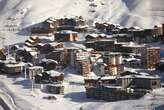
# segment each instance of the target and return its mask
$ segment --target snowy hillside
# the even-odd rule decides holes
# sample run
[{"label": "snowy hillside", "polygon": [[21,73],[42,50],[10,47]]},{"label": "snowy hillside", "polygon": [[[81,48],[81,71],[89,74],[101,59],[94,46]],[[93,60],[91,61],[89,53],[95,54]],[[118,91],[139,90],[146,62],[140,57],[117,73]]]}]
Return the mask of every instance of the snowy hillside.
[{"label": "snowy hillside", "polygon": [[[1,0],[0,3],[0,13],[1,23],[9,23],[9,22],[8,18],[12,18],[12,22],[20,21],[17,25],[20,23],[23,26],[29,25],[33,23],[41,21],[51,16],[57,17],[70,16],[79,16],[79,15],[83,16],[87,19],[101,20],[114,22],[117,23],[121,23],[121,24],[130,26],[133,25],[138,25],[143,27],[147,27],[157,23],[164,22],[163,17],[164,12],[164,8],[162,4],[164,4],[164,0],[116,0],[64,0],[13,0]],[[90,4],[95,4],[93,5]]]},{"label": "snowy hillside", "polygon": [[[162,23],[164,22],[164,10],[163,3],[164,5],[164,0],[0,0],[0,30],[4,32],[5,33],[5,37],[9,37],[6,41],[10,40],[14,40],[15,42],[15,37],[11,37],[10,33],[16,32],[20,30],[20,28],[28,26],[44,20],[52,16],[57,18],[62,17],[78,16],[82,16],[86,19],[90,21],[108,21],[114,23],[120,23],[121,25],[128,26],[132,26],[151,27],[155,24]],[[17,41],[22,41],[22,38],[18,37]]]}]

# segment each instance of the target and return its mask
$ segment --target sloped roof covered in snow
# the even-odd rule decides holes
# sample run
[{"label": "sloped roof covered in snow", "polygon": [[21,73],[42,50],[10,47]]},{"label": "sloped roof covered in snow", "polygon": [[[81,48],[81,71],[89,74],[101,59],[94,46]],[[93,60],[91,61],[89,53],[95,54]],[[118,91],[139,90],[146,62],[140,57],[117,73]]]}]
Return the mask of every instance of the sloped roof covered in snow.
[{"label": "sloped roof covered in snow", "polygon": [[45,72],[51,75],[49,76],[56,77],[54,76],[59,76],[63,74],[65,74],[54,70],[49,70],[51,71],[47,71]]}]

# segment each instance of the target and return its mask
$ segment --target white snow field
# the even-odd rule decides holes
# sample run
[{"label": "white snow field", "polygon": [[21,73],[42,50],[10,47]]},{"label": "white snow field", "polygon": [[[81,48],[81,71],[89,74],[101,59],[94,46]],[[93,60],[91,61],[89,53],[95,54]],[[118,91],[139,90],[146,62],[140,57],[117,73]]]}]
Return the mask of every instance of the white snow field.
[{"label": "white snow field", "polygon": [[[130,27],[131,26],[138,26],[146,28],[152,27],[155,24],[163,23],[164,21],[164,0],[0,0],[0,35],[5,37],[6,38],[5,43],[6,44],[10,44],[19,42],[23,41],[28,38],[27,37],[19,35],[15,35],[21,28],[29,26],[42,21],[50,17],[60,18],[61,17],[67,17],[82,16],[86,19],[90,21],[106,21],[119,24],[120,23],[121,25]],[[28,34],[25,32],[23,32],[24,35]],[[5,34],[1,35],[1,33]]]},{"label": "white snow field", "polygon": [[51,100],[43,99],[43,97],[47,97],[53,94],[47,94],[43,92],[42,93],[39,89],[35,89],[32,93],[30,88],[31,86],[30,81],[26,80],[22,77],[13,77],[2,75],[0,75],[0,86],[2,90],[12,97],[15,105],[21,110],[163,110],[161,105],[163,105],[164,99],[164,90],[163,88],[155,90],[148,94],[142,98],[137,100],[129,100],[113,102],[107,102],[95,100],[87,99],[85,96],[85,89],[83,86],[83,77],[72,73],[74,73],[71,69],[67,68],[69,69],[64,70],[65,78],[64,85],[65,83],[65,94],[63,95],[55,95],[56,98],[57,96],[57,100]]},{"label": "white snow field", "polygon": [[[93,20],[108,21],[116,23],[120,23],[126,26],[130,26],[137,25],[143,27],[150,27],[154,24],[158,24],[159,23],[164,22],[163,17],[164,19],[164,5],[163,7],[164,1],[162,0],[110,0],[40,0],[1,0],[0,3],[0,15],[1,21],[0,19],[1,24],[10,23],[7,18],[11,18],[11,22],[15,22],[18,23],[14,25],[18,25],[25,26],[30,25],[44,20],[47,18],[52,16],[57,18],[61,17],[80,16],[80,15],[87,19],[91,19],[92,18]],[[93,10],[96,12],[91,12],[91,10]],[[90,4],[94,4],[95,6],[90,5]]]}]

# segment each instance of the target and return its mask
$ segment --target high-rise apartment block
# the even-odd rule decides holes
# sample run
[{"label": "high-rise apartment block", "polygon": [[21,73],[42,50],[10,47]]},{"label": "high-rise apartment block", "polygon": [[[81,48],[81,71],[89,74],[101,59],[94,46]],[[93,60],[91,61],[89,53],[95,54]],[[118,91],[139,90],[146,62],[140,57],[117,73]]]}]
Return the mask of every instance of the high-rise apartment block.
[{"label": "high-rise apartment block", "polygon": [[119,53],[106,53],[103,55],[103,59],[104,63],[108,66],[105,67],[105,73],[108,74],[113,75],[117,75],[121,74],[124,70],[124,67],[122,59],[122,55]]},{"label": "high-rise apartment block", "polygon": [[158,47],[144,47],[146,48],[142,50],[142,62],[143,66],[149,69],[155,69],[156,67],[160,62],[160,48]]}]

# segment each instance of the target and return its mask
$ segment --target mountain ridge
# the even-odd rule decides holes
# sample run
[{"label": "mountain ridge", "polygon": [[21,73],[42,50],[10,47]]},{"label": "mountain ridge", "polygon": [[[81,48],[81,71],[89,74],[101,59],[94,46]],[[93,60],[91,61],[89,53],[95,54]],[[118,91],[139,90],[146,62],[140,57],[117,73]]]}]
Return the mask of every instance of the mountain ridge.
[{"label": "mountain ridge", "polygon": [[[57,18],[61,17],[76,16],[82,16],[87,19],[91,19],[94,21],[106,21],[120,24],[124,26],[139,26],[145,28],[152,27],[152,25],[157,24],[164,22],[163,16],[164,14],[164,9],[161,5],[164,1],[160,0],[156,0],[156,3],[152,0],[116,0],[118,1],[112,0],[59,0],[61,1],[55,0],[41,0],[43,1],[37,0],[1,0],[0,3],[1,8],[0,9],[0,18],[2,19],[0,23],[2,24],[6,23],[10,22],[5,20],[12,17],[13,19],[12,23],[14,21],[23,27],[34,24],[38,22],[42,21],[52,16]],[[94,3],[94,6],[89,5]]]}]

